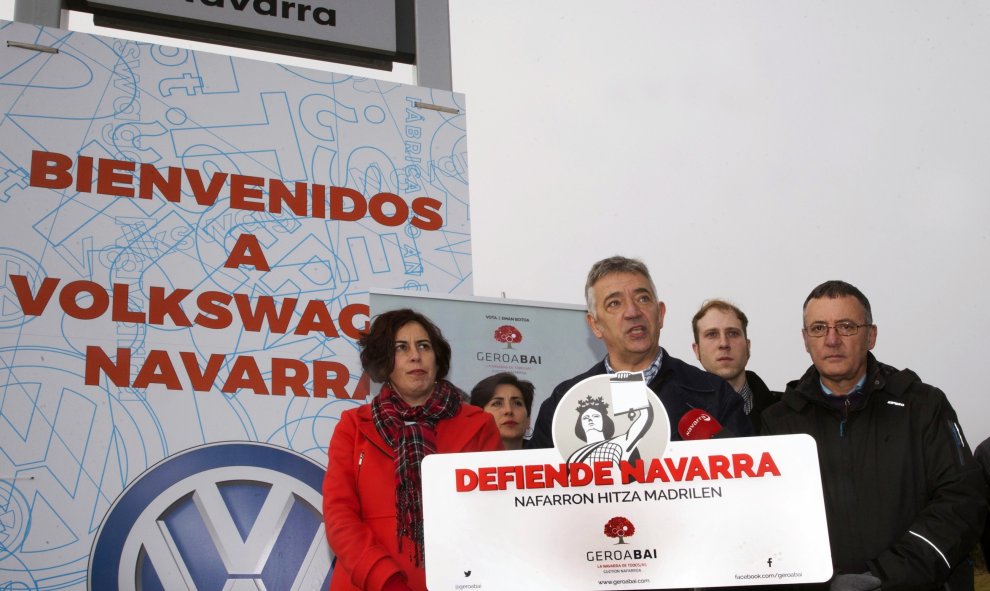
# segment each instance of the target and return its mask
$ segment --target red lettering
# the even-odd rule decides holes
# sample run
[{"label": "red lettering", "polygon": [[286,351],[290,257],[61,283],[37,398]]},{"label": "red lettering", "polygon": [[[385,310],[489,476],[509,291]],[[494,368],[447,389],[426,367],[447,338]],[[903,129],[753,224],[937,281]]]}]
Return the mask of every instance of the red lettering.
[{"label": "red lettering", "polygon": [[596,485],[610,485],[614,483],[611,473],[612,462],[593,462],[594,481]]},{"label": "red lettering", "polygon": [[483,467],[478,470],[479,485],[478,488],[481,491],[488,491],[497,490],[496,475],[495,467]]},{"label": "red lettering", "polygon": [[734,471],[733,474],[735,478],[739,478],[744,475],[750,477],[754,477],[756,476],[752,468],[753,462],[752,457],[746,454],[733,454],[732,457],[733,467]]},{"label": "red lettering", "polygon": [[267,386],[254,358],[250,356],[238,356],[234,361],[230,374],[220,390],[225,393],[233,393],[240,389],[250,389],[256,394],[270,394]]},{"label": "red lettering", "polygon": [[310,396],[305,386],[309,376],[309,367],[300,359],[272,358],[272,386],[271,390],[273,395],[285,395],[289,389],[296,396]]},{"label": "red lettering", "polygon": [[547,464],[543,466],[547,482],[546,487],[551,488],[558,486],[564,487],[568,486],[568,471],[567,464],[561,464],[557,466]]},{"label": "red lettering", "polygon": [[683,457],[679,458],[676,466],[670,457],[664,459],[665,464],[666,462],[667,469],[670,473],[675,481],[682,481],[686,467],[687,459]]},{"label": "red lettering", "polygon": [[54,293],[61,279],[46,277],[43,279],[36,295],[32,296],[30,286],[27,277],[22,275],[10,275],[10,280],[19,304],[25,315],[40,316],[45,310]]},{"label": "red lettering", "polygon": [[313,330],[321,332],[328,338],[335,338],[340,337],[338,333],[326,304],[321,300],[310,300],[301,314],[301,317],[294,333],[298,335],[307,335]]},{"label": "red lettering", "polygon": [[218,354],[210,354],[206,366],[201,372],[196,353],[190,352],[180,352],[180,357],[194,391],[208,392],[212,389],[223,363],[224,359],[224,355]]},{"label": "red lettering", "polygon": [[287,298],[283,300],[280,307],[276,310],[273,296],[258,296],[254,308],[248,295],[237,293],[233,297],[245,329],[252,332],[260,332],[266,320],[271,332],[280,333],[285,333],[291,320],[297,302],[296,298]]},{"label": "red lettering", "polygon": [[546,488],[546,484],[543,479],[542,466],[538,465],[527,465],[524,470],[525,474],[525,488]]},{"label": "red lettering", "polygon": [[456,489],[457,492],[469,492],[478,487],[479,481],[478,475],[473,471],[469,469],[457,468],[459,469],[455,469]]},{"label": "red lettering", "polygon": [[632,463],[624,460],[620,462],[620,475],[622,482],[627,483],[633,481],[641,483],[645,482],[645,463],[641,458]]},{"label": "red lettering", "polygon": [[209,186],[205,188],[200,172],[195,169],[184,169],[196,202],[202,206],[211,206],[215,203],[226,180],[227,173],[216,173],[211,176]]},{"label": "red lettering", "polygon": [[92,192],[93,172],[94,170],[92,157],[80,156],[77,163],[77,168],[76,183],[75,187],[77,191],[87,193]]},{"label": "red lettering", "polygon": [[[367,203],[362,194],[354,190],[344,187],[330,187],[330,218],[335,220],[346,221],[357,221],[364,217],[367,210]],[[344,199],[350,199],[352,208],[349,210],[344,210]]]},{"label": "red lettering", "polygon": [[762,477],[767,474],[771,474],[775,476],[781,476],[780,472],[769,452],[763,452],[760,461],[760,463],[756,477]]},{"label": "red lettering", "polygon": [[669,483],[670,479],[663,467],[663,464],[659,458],[653,458],[651,462],[649,471],[647,475],[647,482],[653,482],[658,479],[665,483]]},{"label": "red lettering", "polygon": [[[370,318],[370,310],[368,304],[349,304],[343,308],[338,319],[338,323],[342,332],[347,336],[357,341],[363,332],[367,331],[369,326],[368,321]],[[362,316],[366,319],[358,326],[355,322],[355,318]]]},{"label": "red lettering", "polygon": [[70,172],[72,164],[72,159],[64,154],[32,150],[29,183],[33,187],[56,189],[66,189],[72,184],[72,176]]},{"label": "red lettering", "polygon": [[[391,227],[403,225],[409,217],[409,208],[405,201],[398,195],[391,193],[384,192],[376,194],[372,197],[369,207],[370,212],[373,219],[382,225]],[[394,210],[390,215],[385,210],[386,205],[391,205]]]},{"label": "red lettering", "polygon": [[133,382],[131,387],[138,388],[146,388],[153,383],[165,385],[166,389],[179,391],[183,389],[179,381],[178,376],[167,352],[162,350],[151,350]]},{"label": "red lettering", "polygon": [[307,184],[303,182],[296,182],[294,193],[289,191],[284,183],[272,178],[269,182],[269,211],[272,213],[282,213],[284,203],[295,216],[303,217],[307,215],[308,205]]},{"label": "red lettering", "polygon": [[143,323],[145,320],[145,314],[140,311],[133,311],[129,309],[129,290],[130,286],[127,284],[115,284],[113,286],[112,320],[118,322]]},{"label": "red lettering", "polygon": [[505,490],[509,482],[514,482],[517,466],[500,466],[497,468],[498,478],[498,490]]},{"label": "red lettering", "polygon": [[124,197],[134,197],[133,180],[133,173],[137,165],[133,162],[106,159],[98,159],[97,193],[105,195]]},{"label": "red lettering", "polygon": [[729,469],[731,464],[728,458],[723,455],[713,455],[709,457],[709,472],[712,479],[722,478],[727,479],[732,478]]},{"label": "red lettering", "polygon": [[593,472],[591,467],[583,463],[573,463],[568,465],[570,474],[570,486],[584,486],[590,484],[593,478]]},{"label": "red lettering", "polygon": [[[110,300],[109,295],[103,287],[93,281],[77,280],[66,285],[59,294],[59,302],[63,310],[72,317],[83,320],[91,320],[99,317],[108,309]],[[84,294],[90,295],[91,300],[88,306],[79,303],[78,297]]]},{"label": "red lettering", "polygon": [[412,200],[412,210],[415,215],[420,217],[414,217],[410,222],[413,226],[426,231],[432,231],[439,230],[443,224],[443,219],[439,212],[442,202],[436,199],[425,197],[422,197]]},{"label": "red lettering", "polygon": [[183,168],[171,167],[167,169],[168,176],[167,180],[156,167],[150,164],[141,164],[140,169],[138,197],[144,199],[151,199],[155,188],[167,201],[178,203],[181,197],[182,179]]},{"label": "red lettering", "polygon": [[116,350],[117,361],[115,364],[100,347],[88,346],[86,350],[84,381],[85,385],[100,385],[100,374],[105,374],[111,383],[119,387],[127,387],[130,383],[130,368],[131,350],[127,348],[120,348]]},{"label": "red lettering", "polygon": [[195,323],[206,328],[215,329],[221,329],[229,327],[232,323],[232,313],[226,307],[232,300],[233,296],[231,294],[214,291],[207,291],[200,294],[197,298],[197,305],[201,311],[194,319]]},{"label": "red lettering", "polygon": [[310,187],[312,207],[311,217],[319,219],[322,219],[326,217],[326,189],[325,185],[315,184]]},{"label": "red lettering", "polygon": [[709,476],[706,471],[701,459],[695,456],[690,458],[689,466],[685,480],[690,481],[696,479],[709,480]]},{"label": "red lettering", "polygon": [[193,325],[180,306],[183,299],[192,292],[188,289],[177,289],[166,295],[165,288],[153,286],[149,288],[149,303],[148,324],[163,325],[166,316],[170,318],[176,327],[188,327]]},{"label": "red lettering", "polygon": [[259,271],[270,271],[270,266],[264,254],[261,246],[256,236],[249,234],[242,234],[237,239],[231,250],[231,252],[223,266],[226,268],[236,269],[245,264],[253,267]]},{"label": "red lettering", "polygon": [[[328,391],[333,392],[334,396],[339,399],[349,399],[346,387],[350,377],[349,371],[345,365],[337,362],[317,360],[313,362],[313,396],[319,398],[326,398]],[[334,378],[329,378],[332,373]]]},{"label": "red lettering", "polygon": [[[264,184],[264,179],[260,177],[246,176],[244,175],[234,174],[230,176],[230,208],[253,211],[264,211],[263,194],[261,188]],[[250,200],[260,200],[256,202]]]}]

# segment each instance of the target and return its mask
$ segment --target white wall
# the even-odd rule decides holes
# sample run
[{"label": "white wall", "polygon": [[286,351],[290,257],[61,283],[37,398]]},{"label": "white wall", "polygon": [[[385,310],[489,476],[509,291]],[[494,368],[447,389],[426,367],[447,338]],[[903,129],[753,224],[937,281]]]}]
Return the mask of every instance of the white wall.
[{"label": "white wall", "polygon": [[[976,0],[773,1],[617,0],[606,3],[583,0],[450,0],[454,90],[467,94],[475,294],[581,304],[584,275],[594,260],[616,253],[642,257],[652,268],[669,310],[661,342],[673,354],[690,360],[690,318],[703,299],[719,295],[733,300],[750,315],[754,368],[776,389],[800,375],[809,363],[800,340],[800,306],[810,289],[825,279],[841,278],[856,284],[871,298],[879,331],[876,355],[893,366],[910,367],[948,393],[973,445],[990,435],[990,413],[984,400],[984,345],[990,336],[990,308],[981,301],[990,291],[990,199],[990,5]],[[395,73],[366,72],[373,77],[412,83],[410,70],[399,67]],[[12,18],[12,0],[0,0],[0,17]]]},{"label": "white wall", "polygon": [[982,301],[989,292],[990,216],[990,6],[980,2],[898,0],[815,2],[618,1],[607,3],[511,0],[489,4],[452,0],[454,87],[467,94],[475,286],[478,295],[580,303],[585,272],[594,260],[616,253],[641,257],[651,266],[669,310],[661,341],[674,355],[692,359],[690,318],[703,300],[717,295],[737,302],[750,316],[754,368],[776,389],[800,375],[810,363],[800,340],[801,304],[810,289],[825,279],[842,278],[860,287],[872,301],[879,333],[876,356],[892,365],[911,368],[946,391],[974,445],[990,434],[990,417],[985,400],[985,344],[990,336],[990,308]]}]

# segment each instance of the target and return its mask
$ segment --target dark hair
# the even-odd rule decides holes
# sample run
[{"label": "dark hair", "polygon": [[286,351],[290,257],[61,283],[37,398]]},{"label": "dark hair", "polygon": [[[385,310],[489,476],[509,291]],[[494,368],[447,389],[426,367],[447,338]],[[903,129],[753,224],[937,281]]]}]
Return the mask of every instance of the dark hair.
[{"label": "dark hair", "polygon": [[658,293],[645,263],[639,260],[617,255],[599,261],[593,264],[587,276],[585,288],[586,301],[589,313],[595,316],[595,306],[593,290],[594,285],[602,278],[613,273],[625,273],[638,274],[644,277],[649,283],[655,297]]},{"label": "dark hair", "polygon": [[484,408],[493,397],[498,386],[503,385],[510,385],[515,387],[521,392],[528,416],[530,414],[534,397],[535,387],[531,382],[521,379],[509,372],[501,372],[485,378],[478,382],[470,392],[470,404]]},{"label": "dark hair", "polygon": [[806,299],[803,306],[802,311],[806,310],[808,304],[811,300],[824,298],[833,299],[850,296],[856,298],[864,308],[865,312],[865,323],[871,325],[873,324],[872,312],[870,303],[866,296],[856,287],[846,282],[839,280],[829,280],[819,285],[813,289]]},{"label": "dark hair", "polygon": [[360,359],[362,367],[372,380],[381,383],[387,381],[394,368],[395,356],[395,336],[402,327],[412,322],[420,324],[427,332],[436,357],[437,379],[445,378],[450,368],[451,348],[438,327],[424,315],[407,308],[384,312],[373,319],[368,332],[362,334],[358,342],[361,348]]},{"label": "dark hair", "polygon": [[587,437],[581,421],[583,415],[587,410],[594,409],[601,413],[603,420],[603,434],[606,440],[612,438],[615,432],[615,427],[614,422],[609,415],[607,409],[607,404],[599,401],[586,403],[582,401],[577,408],[578,416],[575,426],[575,433],[577,437],[583,441],[587,442]]},{"label": "dark hair", "polygon": [[748,326],[748,317],[736,306],[727,301],[719,299],[709,299],[704,302],[701,307],[692,319],[692,327],[696,345],[699,341],[698,322],[713,308],[729,313],[734,313],[740,322],[742,327],[744,338],[748,338],[747,332]]}]

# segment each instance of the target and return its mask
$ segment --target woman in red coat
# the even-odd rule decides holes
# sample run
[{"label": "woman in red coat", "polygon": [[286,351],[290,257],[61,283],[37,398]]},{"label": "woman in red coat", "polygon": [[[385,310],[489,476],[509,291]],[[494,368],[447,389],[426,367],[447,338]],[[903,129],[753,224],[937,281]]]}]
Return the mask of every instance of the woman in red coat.
[{"label": "woman in red coat", "polygon": [[385,384],[370,404],[343,412],[329,444],[329,462],[323,485],[323,511],[328,541],[337,558],[330,585],[331,591],[351,590],[372,591],[425,591],[422,496],[420,464],[428,454],[496,450],[502,448],[500,434],[490,414],[462,402],[463,392],[444,379],[450,367],[451,348],[437,327],[423,315],[408,309],[385,312],[374,319],[368,333],[360,340],[362,367],[373,380]]}]

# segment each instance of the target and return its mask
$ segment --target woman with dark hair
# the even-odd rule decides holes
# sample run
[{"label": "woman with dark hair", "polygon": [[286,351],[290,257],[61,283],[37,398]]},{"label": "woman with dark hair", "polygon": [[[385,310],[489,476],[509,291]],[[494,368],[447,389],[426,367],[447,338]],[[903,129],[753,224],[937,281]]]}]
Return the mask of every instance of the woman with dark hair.
[{"label": "woman with dark hair", "polygon": [[480,407],[494,417],[504,445],[506,449],[522,449],[525,435],[530,425],[530,415],[535,389],[532,383],[518,378],[510,372],[503,372],[485,378],[472,388],[470,402],[474,405]]},{"label": "woman with dark hair", "polygon": [[330,440],[328,466],[323,485],[323,511],[328,541],[337,558],[329,590],[394,591],[425,590],[421,461],[428,454],[497,450],[503,447],[491,415],[462,402],[463,392],[444,379],[449,369],[451,349],[439,330],[427,317],[406,308],[381,314],[374,319],[368,333],[360,339],[362,366],[371,379],[384,385],[370,404],[343,412]]},{"label": "woman with dark hair", "polygon": [[588,443],[575,451],[568,457],[568,463],[577,462],[592,464],[596,462],[608,462],[618,465],[621,460],[629,460],[639,441],[652,423],[653,417],[652,407],[647,406],[646,413],[638,410],[632,412],[630,417],[632,421],[629,428],[625,433],[615,436],[615,425],[608,413],[608,405],[602,397],[593,398],[589,395],[583,400],[579,401],[577,408],[578,416],[575,426],[575,433],[579,439]]}]

